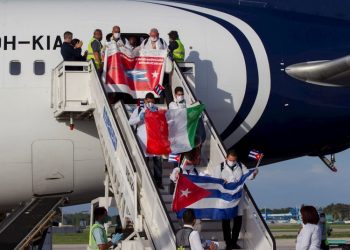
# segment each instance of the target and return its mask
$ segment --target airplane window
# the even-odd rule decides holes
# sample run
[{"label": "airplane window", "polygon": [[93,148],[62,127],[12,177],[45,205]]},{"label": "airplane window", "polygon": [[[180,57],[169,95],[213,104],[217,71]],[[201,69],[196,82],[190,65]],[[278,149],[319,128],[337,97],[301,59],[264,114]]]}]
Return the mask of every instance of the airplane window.
[{"label": "airplane window", "polygon": [[35,62],[34,60],[34,74],[37,75],[44,75],[45,73],[45,62],[40,60],[36,60]]},{"label": "airplane window", "polygon": [[21,62],[19,61],[10,61],[10,65],[9,70],[11,75],[20,75],[21,71]]}]

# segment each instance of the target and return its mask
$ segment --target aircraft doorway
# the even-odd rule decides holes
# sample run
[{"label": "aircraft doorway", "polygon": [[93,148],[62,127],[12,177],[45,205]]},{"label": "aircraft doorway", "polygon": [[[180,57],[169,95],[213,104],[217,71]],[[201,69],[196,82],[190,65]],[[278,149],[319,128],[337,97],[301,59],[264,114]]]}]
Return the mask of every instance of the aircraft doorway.
[{"label": "aircraft doorway", "polygon": [[69,193],[73,192],[74,186],[74,146],[71,140],[37,140],[32,145],[32,160],[33,182],[33,196],[41,196],[59,194]]}]

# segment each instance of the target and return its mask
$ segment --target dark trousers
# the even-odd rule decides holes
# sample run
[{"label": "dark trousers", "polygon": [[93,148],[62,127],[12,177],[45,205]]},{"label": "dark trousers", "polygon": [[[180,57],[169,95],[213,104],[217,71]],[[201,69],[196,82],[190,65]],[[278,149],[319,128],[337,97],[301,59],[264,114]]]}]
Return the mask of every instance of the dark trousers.
[{"label": "dark trousers", "polygon": [[167,106],[174,100],[173,98],[172,89],[170,83],[170,74],[166,74],[165,72],[163,80],[163,85],[164,89],[160,97],[160,103],[164,103],[164,101],[166,102]]},{"label": "dark trousers", "polygon": [[232,249],[237,243],[242,224],[242,216],[238,216],[233,219],[233,223],[234,222],[231,232],[231,228],[230,224],[231,220],[223,220],[222,223],[222,228],[224,236],[224,239],[228,247],[227,249],[231,248]]},{"label": "dark trousers", "polygon": [[155,156],[153,157],[146,157],[146,160],[148,164],[150,163],[150,159],[154,160],[153,161],[153,174],[156,184],[162,184],[162,161],[161,157]]},{"label": "dark trousers", "polygon": [[321,243],[320,249],[321,248],[323,250],[329,250],[329,246],[326,244],[326,240],[322,240]]}]

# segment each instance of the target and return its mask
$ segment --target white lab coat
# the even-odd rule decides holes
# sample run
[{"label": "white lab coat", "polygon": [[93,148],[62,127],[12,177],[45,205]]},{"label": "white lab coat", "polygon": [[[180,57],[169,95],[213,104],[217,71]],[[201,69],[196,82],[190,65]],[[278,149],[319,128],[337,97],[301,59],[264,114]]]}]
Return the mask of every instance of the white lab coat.
[{"label": "white lab coat", "polygon": [[147,108],[143,107],[141,109],[139,113],[139,107],[137,107],[133,112],[129,119],[129,124],[132,126],[137,126],[137,135],[142,149],[144,153],[145,157],[152,157],[156,155],[151,155],[146,153],[147,143],[147,139],[146,126],[143,120],[140,119],[141,114],[145,112]]},{"label": "white lab coat", "polygon": [[320,226],[318,225],[307,223],[309,224],[304,225],[299,234],[297,238],[296,249],[297,250],[320,250],[320,247],[322,235],[322,231]]},{"label": "white lab coat", "polygon": [[[237,162],[236,162],[233,168],[233,170],[228,166],[226,160],[224,163],[224,168],[221,172],[221,164],[217,167],[216,168],[216,173],[213,175],[217,178],[223,179],[227,181],[228,182],[238,182],[244,174],[248,173],[249,171],[247,167],[242,163],[241,164],[241,168]],[[238,206],[238,215],[241,216],[244,214],[243,208],[243,204],[244,196],[242,195],[241,199]],[[251,180],[254,179],[253,174],[252,174],[247,178]],[[257,168],[256,170],[256,174],[258,172]]]},{"label": "white lab coat", "polygon": [[128,40],[129,39],[125,39],[125,45],[122,39],[120,38],[116,40],[112,38],[110,43],[115,45],[116,46],[118,47],[116,48],[123,47],[124,47],[130,50],[131,52],[132,50],[132,48]]},{"label": "white lab coat", "polygon": [[[183,164],[179,167],[174,168],[170,176],[170,178],[175,184],[177,181],[176,177],[180,172],[180,168],[182,169],[182,173],[185,175],[196,175],[196,172],[194,171],[195,167],[194,165],[184,164]],[[197,170],[199,176],[204,176],[205,174]]]},{"label": "white lab coat", "polygon": [[[168,49],[168,46],[164,39],[161,40],[163,40],[163,44],[161,43],[160,38],[156,41],[156,49],[160,50],[164,50]],[[148,39],[145,39],[141,44],[141,49],[153,49],[151,40],[149,37]],[[146,41],[147,40],[147,43],[145,43]]]},{"label": "white lab coat", "polygon": [[[238,163],[235,163],[233,170],[227,165],[226,160],[224,163],[224,168],[221,172],[221,165],[219,165],[216,169],[217,172],[216,177],[219,178],[224,179],[228,182],[237,182],[241,179],[242,175],[243,175],[249,172],[248,168],[242,163],[239,164],[241,164],[241,168]],[[254,179],[253,174],[247,178],[251,180]],[[258,171],[257,168],[256,171]]]},{"label": "white lab coat", "polygon": [[180,103],[176,101],[174,101],[169,104],[169,109],[178,109],[185,108],[187,107],[186,102],[182,102]]},{"label": "white lab coat", "polygon": [[[191,250],[204,250],[204,249],[201,242],[200,236],[198,231],[194,230],[190,233],[189,238],[190,246]],[[195,229],[190,225],[186,225],[186,224],[183,226],[188,228]]]}]

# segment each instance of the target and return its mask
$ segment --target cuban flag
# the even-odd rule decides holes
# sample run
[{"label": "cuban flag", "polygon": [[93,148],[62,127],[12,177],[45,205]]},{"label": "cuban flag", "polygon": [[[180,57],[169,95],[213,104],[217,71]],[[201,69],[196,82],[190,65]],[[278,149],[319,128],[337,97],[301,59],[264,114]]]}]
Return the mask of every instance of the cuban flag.
[{"label": "cuban flag", "polygon": [[224,183],[224,180],[206,176],[188,175],[180,174],[176,187],[173,203],[173,209],[177,214],[178,218],[181,218],[185,210],[190,208],[194,210],[197,219],[209,219],[216,220],[231,219],[237,216],[238,210],[238,205],[242,196],[244,184],[246,180],[255,170],[250,170],[248,173],[244,174],[238,182]]},{"label": "cuban flag", "polygon": [[139,99],[137,102],[137,106],[140,107],[144,108],[142,107],[146,106],[144,104],[144,100],[143,99]]},{"label": "cuban flag", "polygon": [[123,47],[117,47],[113,44],[109,44],[106,49],[105,56],[103,77],[105,85],[104,86],[107,92],[114,92],[129,93],[134,99],[143,98],[149,92],[155,92],[156,96],[160,94],[164,88],[162,86],[164,75],[164,70],[167,53],[167,50],[149,50],[143,49],[132,52]]},{"label": "cuban flag", "polygon": [[168,158],[168,162],[173,162],[180,163],[181,155],[179,154],[169,154]]},{"label": "cuban flag", "polygon": [[249,153],[248,157],[258,161],[262,159],[263,155],[264,154],[256,150],[251,150]]},{"label": "cuban flag", "polygon": [[164,87],[159,84],[157,84],[154,88],[154,92],[158,95],[160,96],[164,89]]}]

